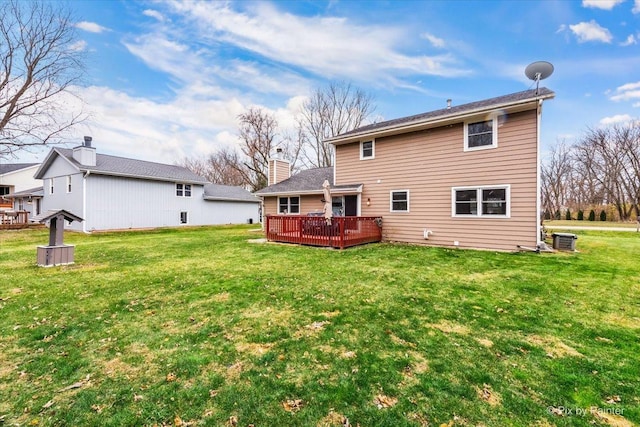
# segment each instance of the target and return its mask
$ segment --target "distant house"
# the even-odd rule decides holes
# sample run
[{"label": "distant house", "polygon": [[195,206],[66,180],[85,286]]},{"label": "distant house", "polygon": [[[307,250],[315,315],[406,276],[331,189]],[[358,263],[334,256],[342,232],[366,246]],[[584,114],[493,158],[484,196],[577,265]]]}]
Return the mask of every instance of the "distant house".
[{"label": "distant house", "polygon": [[53,148],[35,174],[36,178],[43,180],[43,210],[53,210],[64,209],[85,219],[82,223],[72,223],[70,228],[87,232],[99,230],[130,229],[190,225],[234,224],[258,221],[260,204],[258,199],[242,188],[209,184],[206,179],[181,166],[163,164],[127,158],[97,154],[89,137],[85,137],[85,143],[73,149]]},{"label": "distant house", "polygon": [[11,164],[0,164],[0,209],[9,210],[15,210],[13,198],[5,196],[15,193],[33,189],[42,186],[42,181],[35,179],[34,174],[39,167],[39,163],[15,163]]},{"label": "distant house", "polygon": [[285,172],[289,170],[288,162],[279,158],[270,160],[269,186],[255,193],[262,197],[265,215],[304,215],[323,209],[322,182],[327,178],[331,184],[333,213],[350,216],[383,217],[382,233],[385,240],[453,247],[516,250],[519,246],[534,247],[540,243],[540,121],[543,101],[553,98],[555,94],[546,88],[540,88],[411,116],[368,125],[326,140],[335,147],[334,168],[309,170],[290,177]]}]

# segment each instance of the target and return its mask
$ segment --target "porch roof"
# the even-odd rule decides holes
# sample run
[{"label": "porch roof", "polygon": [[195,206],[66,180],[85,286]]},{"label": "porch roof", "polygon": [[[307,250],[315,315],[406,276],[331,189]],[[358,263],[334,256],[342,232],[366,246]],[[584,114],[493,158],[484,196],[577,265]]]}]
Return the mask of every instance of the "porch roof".
[{"label": "porch roof", "polygon": [[329,181],[332,194],[339,194],[358,193],[362,192],[362,184],[334,185],[333,178],[333,167],[327,167],[325,168],[315,168],[302,171],[295,175],[287,179],[260,190],[255,193],[258,196],[298,195],[313,194],[322,194],[323,190],[322,185],[325,180]]},{"label": "porch roof", "polygon": [[35,187],[37,188],[33,188],[9,194],[4,196],[4,198],[8,199],[28,197],[43,197],[44,194],[43,187]]}]

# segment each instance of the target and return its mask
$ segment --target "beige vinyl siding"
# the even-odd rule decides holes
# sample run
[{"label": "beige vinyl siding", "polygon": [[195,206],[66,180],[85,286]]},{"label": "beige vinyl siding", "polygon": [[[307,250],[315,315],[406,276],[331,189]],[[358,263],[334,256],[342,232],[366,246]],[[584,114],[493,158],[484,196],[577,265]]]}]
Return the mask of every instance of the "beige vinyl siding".
[{"label": "beige vinyl siding", "polygon": [[269,160],[268,177],[268,184],[271,185],[276,184],[289,178],[290,176],[290,166],[289,162],[275,159]]},{"label": "beige vinyl siding", "polygon": [[[456,240],[460,247],[516,250],[518,245],[535,247],[537,243],[536,183],[537,173],[537,112],[532,110],[509,115],[498,129],[498,148],[464,152],[463,123],[422,131],[376,139],[376,159],[367,160],[364,168],[360,159],[360,143],[353,143],[336,147],[336,185],[356,183],[363,183],[361,216],[383,216],[383,236],[385,240],[446,246],[453,246]],[[452,217],[452,188],[459,187],[492,186],[510,185],[510,218],[468,218]],[[390,213],[389,204],[390,193],[394,190],[410,190],[409,213]],[[424,228],[434,233],[426,241],[423,237]],[[365,202],[369,197],[371,202],[369,207]]]},{"label": "beige vinyl siding", "polygon": [[[308,195],[300,196],[300,215],[306,215],[310,212],[315,212],[322,211],[324,204],[320,201],[323,197],[321,193],[316,195]],[[278,215],[278,196],[264,196],[264,215]],[[291,195],[294,197],[297,195]]]}]

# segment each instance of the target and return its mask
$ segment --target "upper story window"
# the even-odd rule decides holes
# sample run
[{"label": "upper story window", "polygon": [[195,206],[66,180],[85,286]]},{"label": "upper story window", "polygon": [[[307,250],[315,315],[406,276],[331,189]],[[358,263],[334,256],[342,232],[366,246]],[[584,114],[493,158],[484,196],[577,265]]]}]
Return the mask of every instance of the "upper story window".
[{"label": "upper story window", "polygon": [[49,181],[49,194],[54,194],[54,178],[50,178]]},{"label": "upper story window", "polygon": [[7,186],[0,186],[0,197],[6,195],[7,195],[11,193],[11,187]]},{"label": "upper story window", "polygon": [[362,160],[367,159],[371,159],[375,158],[375,142],[374,140],[371,140],[367,141],[362,141],[360,144],[360,159]]},{"label": "upper story window", "polygon": [[464,126],[464,151],[469,151],[493,148],[496,148],[498,143],[498,122],[497,117],[489,120],[474,122],[466,122]]},{"label": "upper story window", "polygon": [[296,196],[294,197],[278,197],[278,214],[300,214],[300,198]]},{"label": "upper story window", "polygon": [[409,190],[397,190],[390,192],[390,212],[409,212]]},{"label": "upper story window", "polygon": [[72,191],[72,178],[70,175],[66,177],[67,185],[67,193],[71,193]]},{"label": "upper story window", "polygon": [[452,188],[452,216],[457,217],[510,217],[510,186],[507,185],[503,186],[479,187],[474,188],[468,187]]},{"label": "upper story window", "polygon": [[179,197],[191,197],[191,185],[189,184],[183,184],[177,183],[176,186],[176,196]]}]

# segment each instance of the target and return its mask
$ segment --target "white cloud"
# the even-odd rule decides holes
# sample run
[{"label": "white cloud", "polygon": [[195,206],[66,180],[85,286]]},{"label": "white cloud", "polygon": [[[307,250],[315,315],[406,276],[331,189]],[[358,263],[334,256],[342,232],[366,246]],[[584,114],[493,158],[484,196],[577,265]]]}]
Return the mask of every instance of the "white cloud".
[{"label": "white cloud", "polygon": [[636,41],[635,35],[632,34],[627,37],[627,39],[623,42],[619,44],[622,46],[628,46],[637,44],[637,39]]},{"label": "white cloud", "polygon": [[102,26],[96,23],[92,22],[84,21],[82,21],[75,24],[76,27],[82,30],[93,33],[101,33],[108,30],[108,28]]},{"label": "white cloud", "polygon": [[159,11],[150,9],[147,9],[143,11],[143,15],[154,18],[155,19],[160,22],[164,22],[165,21],[165,17]]},{"label": "white cloud", "polygon": [[593,20],[589,22],[583,22],[573,25],[569,25],[569,27],[573,33],[577,36],[578,42],[582,43],[592,41],[598,41],[606,43],[610,43],[613,37],[607,28],[602,27]]},{"label": "white cloud", "polygon": [[640,0],[635,0],[634,5],[633,9],[632,7],[632,12],[633,14],[637,14],[640,13]]},{"label": "white cloud", "polygon": [[397,49],[408,36],[402,26],[378,25],[364,26],[339,17],[304,17],[277,10],[273,5],[264,2],[240,4],[248,8],[241,12],[233,9],[229,3],[217,2],[170,2],[176,12],[183,15],[200,29],[198,37],[219,43],[223,42],[261,56],[273,62],[301,68],[324,78],[343,78],[358,81],[393,83],[403,76],[414,74],[446,76],[458,76],[468,74],[468,70],[458,67],[456,59],[451,55],[446,54],[434,56],[410,55],[401,52]]},{"label": "white cloud", "polygon": [[82,51],[86,50],[87,46],[87,42],[84,40],[78,40],[78,41],[70,45],[69,48],[74,51]]},{"label": "white cloud", "polygon": [[633,83],[628,83],[621,86],[617,87],[613,94],[609,96],[609,99],[616,102],[621,101],[628,101],[633,100],[640,99],[640,81]]},{"label": "white cloud", "polygon": [[424,33],[419,36],[429,41],[434,47],[439,48],[443,48],[446,46],[446,42],[444,40],[433,35],[428,33]]},{"label": "white cloud", "polygon": [[601,119],[599,123],[604,126],[610,125],[612,124],[629,122],[634,120],[634,118],[627,114],[623,114],[619,115],[615,115],[610,117],[606,117],[602,119]]},{"label": "white cloud", "polygon": [[616,5],[621,4],[625,0],[582,0],[582,7],[592,8],[596,8],[606,10],[612,10]]}]

